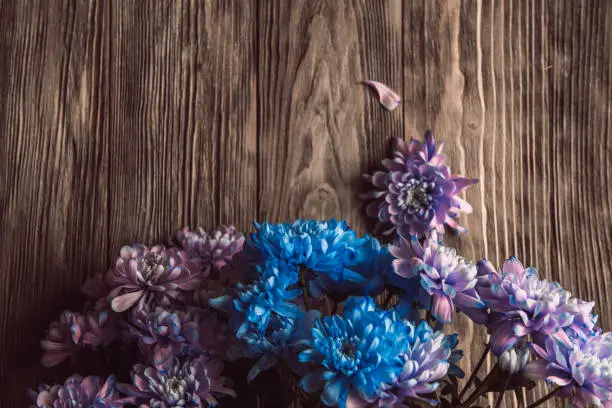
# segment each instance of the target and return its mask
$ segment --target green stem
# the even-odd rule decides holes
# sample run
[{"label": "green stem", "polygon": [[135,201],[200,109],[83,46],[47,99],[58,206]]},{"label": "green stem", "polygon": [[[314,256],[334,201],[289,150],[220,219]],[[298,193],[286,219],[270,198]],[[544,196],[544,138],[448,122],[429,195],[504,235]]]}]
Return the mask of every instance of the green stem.
[{"label": "green stem", "polygon": [[463,389],[459,395],[459,400],[461,400],[464,396],[471,385],[476,378],[477,374],[481,368],[485,361],[487,356],[490,349],[490,343],[486,344],[486,345],[482,355],[474,369],[471,374],[466,384]]}]

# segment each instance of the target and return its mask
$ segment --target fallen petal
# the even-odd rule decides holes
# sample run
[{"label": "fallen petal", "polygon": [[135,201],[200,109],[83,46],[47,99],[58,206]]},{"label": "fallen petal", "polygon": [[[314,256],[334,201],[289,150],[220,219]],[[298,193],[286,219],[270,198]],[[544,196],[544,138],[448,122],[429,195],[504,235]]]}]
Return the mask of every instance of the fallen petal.
[{"label": "fallen petal", "polygon": [[378,93],[380,102],[387,110],[392,111],[400,105],[401,101],[400,96],[386,85],[375,81],[367,80],[363,83],[375,89]]}]

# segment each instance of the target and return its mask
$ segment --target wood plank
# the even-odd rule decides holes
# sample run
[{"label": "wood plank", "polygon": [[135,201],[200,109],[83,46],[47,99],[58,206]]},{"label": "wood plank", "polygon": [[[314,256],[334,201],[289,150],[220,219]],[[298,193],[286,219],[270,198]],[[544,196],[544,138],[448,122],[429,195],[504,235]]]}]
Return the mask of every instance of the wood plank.
[{"label": "wood plank", "polygon": [[3,102],[0,126],[4,140],[2,152],[2,263],[0,308],[0,348],[3,406],[25,406],[25,390],[43,381],[58,381],[76,369],[68,365],[43,371],[39,364],[38,342],[48,325],[61,309],[79,304],[65,300],[75,296],[85,275],[105,270],[116,257],[121,245],[136,242],[157,243],[185,224],[214,227],[220,222],[234,222],[245,229],[256,216],[256,127],[254,49],[255,7],[207,2],[119,2],[90,2],[26,5],[2,4],[1,13]]},{"label": "wood plank", "polygon": [[[525,2],[506,0],[488,1],[430,1],[404,3],[404,93],[409,102],[405,106],[407,137],[418,137],[426,127],[432,127],[440,139],[447,143],[447,153],[454,171],[481,179],[479,185],[467,192],[467,199],[474,205],[474,215],[464,218],[470,231],[468,236],[449,240],[472,260],[485,256],[498,264],[512,254],[538,269],[543,277],[559,281],[583,299],[596,301],[604,329],[610,329],[612,313],[608,301],[610,290],[606,284],[612,277],[612,267],[605,251],[609,244],[612,225],[608,183],[611,152],[609,139],[610,113],[611,31],[608,23],[612,12],[605,2],[578,3],[570,1]],[[474,347],[485,339],[483,331],[463,319],[456,325],[470,351],[467,360],[473,364],[480,354]],[[517,397],[506,396],[504,406],[517,406]],[[526,400],[531,403],[537,395],[527,392]],[[560,401],[547,406],[566,406]]]},{"label": "wood plank", "polygon": [[[287,221],[300,217],[345,218],[361,233],[373,226],[362,217],[362,205],[354,196],[363,187],[359,174],[373,168],[388,152],[392,136],[419,137],[431,126],[445,146],[453,170],[482,180],[466,194],[476,211],[462,220],[470,229],[468,237],[448,237],[449,243],[474,260],[486,256],[499,265],[511,253],[586,299],[597,301],[603,329],[611,329],[612,305],[608,304],[612,271],[608,250],[612,242],[612,202],[608,186],[612,171],[612,10],[605,0],[585,2],[544,0],[524,2],[518,0],[308,1],[261,0],[254,2],[97,0],[12,2],[0,0],[0,376],[2,407],[25,406],[25,389],[43,381],[57,381],[74,370],[69,365],[43,370],[39,365],[38,341],[60,310],[78,305],[77,290],[86,275],[105,270],[115,258],[121,245],[137,241],[149,244],[160,241],[185,224],[213,227],[230,221],[247,230],[252,220]],[[373,94],[357,82],[366,79],[377,79],[403,92],[404,106],[390,114],[382,109]],[[480,356],[476,346],[486,339],[483,331],[462,318],[456,325],[467,351],[464,365]],[[518,406],[516,396],[506,396],[505,406]],[[537,396],[527,392],[527,403]]]},{"label": "wood plank", "polygon": [[261,1],[259,11],[259,131],[260,137],[261,217],[270,221],[289,221],[299,217],[324,219],[332,217],[344,218],[359,231],[364,232],[365,226],[360,210],[362,204],[354,198],[361,185],[360,174],[381,160],[388,149],[391,137],[402,134],[403,120],[399,109],[391,113],[383,111],[372,93],[358,83],[364,79],[376,79],[399,89],[401,85],[401,1],[357,2]]},{"label": "wood plank", "polygon": [[73,2],[4,2],[0,8],[0,83],[1,93],[0,134],[2,138],[0,156],[2,165],[0,201],[0,378],[0,392],[3,408],[27,405],[26,390],[42,382],[64,377],[71,369],[64,367],[42,371],[39,361],[41,352],[38,344],[49,324],[62,309],[76,305],[81,281],[90,272],[106,268],[108,214],[106,210],[108,182],[108,129],[104,113],[108,105],[108,77],[101,62],[108,50],[108,38],[104,36],[108,12],[104,4],[94,1]]},{"label": "wood plank", "polygon": [[241,228],[248,227],[257,214],[256,200],[256,127],[254,46],[255,24],[255,7],[221,2],[145,2],[131,1],[118,3],[113,10],[112,92],[113,102],[110,113],[112,119],[111,196],[109,210],[113,215],[110,221],[110,259],[116,255],[120,245],[135,241],[158,242],[185,224],[214,228],[219,222],[235,222]]}]

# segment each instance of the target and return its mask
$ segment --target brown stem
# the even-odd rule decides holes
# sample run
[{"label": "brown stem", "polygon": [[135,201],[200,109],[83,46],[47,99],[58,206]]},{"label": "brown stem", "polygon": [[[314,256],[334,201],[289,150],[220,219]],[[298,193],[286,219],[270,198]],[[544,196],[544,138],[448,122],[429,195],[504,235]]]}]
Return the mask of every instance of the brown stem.
[{"label": "brown stem", "polygon": [[435,325],[437,320],[434,318],[432,313],[431,309],[426,311],[426,320],[428,324],[432,327]]},{"label": "brown stem", "polygon": [[341,303],[337,301],[333,301],[333,308],[332,313],[333,315],[337,315],[339,312],[340,304]]},{"label": "brown stem", "polygon": [[490,384],[494,378],[494,374],[497,370],[497,364],[496,364],[482,382],[476,389],[469,397],[466,402],[461,404],[462,407],[468,407],[482,395],[485,393]]},{"label": "brown stem", "polygon": [[309,300],[307,290],[307,286],[305,272],[304,270],[300,270],[299,275],[299,284],[302,290],[302,294],[305,308],[306,308],[306,312],[310,310],[309,304]]},{"label": "brown stem", "polygon": [[503,397],[507,388],[509,382],[511,377],[511,375],[509,372],[508,375],[505,380],[501,391],[500,391],[495,404],[495,408],[499,408],[500,407],[503,400]]},{"label": "brown stem", "polygon": [[388,309],[390,305],[393,298],[393,293],[390,291],[388,291],[384,301],[383,304],[383,309]]},{"label": "brown stem", "polygon": [[558,387],[543,397],[536,401],[532,404],[527,407],[530,408],[534,408],[546,402],[550,399],[554,397],[562,388],[563,387]]},{"label": "brown stem", "polygon": [[490,345],[488,342],[485,346],[483,353],[474,369],[471,374],[466,384],[463,389],[459,395],[459,400],[461,400],[464,396],[476,377],[478,372],[484,363],[490,349]]}]

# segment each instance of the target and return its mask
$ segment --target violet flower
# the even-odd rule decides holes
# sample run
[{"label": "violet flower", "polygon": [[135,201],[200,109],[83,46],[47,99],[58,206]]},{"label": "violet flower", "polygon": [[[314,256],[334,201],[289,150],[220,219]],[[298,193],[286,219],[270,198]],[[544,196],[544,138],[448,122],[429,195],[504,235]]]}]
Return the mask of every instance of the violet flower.
[{"label": "violet flower", "polygon": [[229,388],[231,384],[228,379],[220,375],[223,368],[222,360],[212,359],[207,356],[202,356],[194,359],[189,359],[183,362],[176,358],[169,360],[165,367],[158,369],[138,364],[134,367],[132,377],[134,385],[121,385],[121,390],[139,403],[141,408],[172,408],[176,407],[195,408],[217,406],[219,398],[226,395],[236,397],[235,392]]},{"label": "violet flower", "polygon": [[531,379],[544,379],[561,387],[554,395],[569,398],[570,407],[582,408],[595,407],[612,407],[612,333],[594,334],[585,338],[575,337],[570,334],[572,342],[570,347],[560,344],[552,337],[547,337],[544,348],[532,343],[532,349],[539,359],[529,363],[523,372]]},{"label": "violet flower", "polygon": [[187,227],[177,233],[176,238],[184,250],[193,257],[197,257],[201,258],[207,268],[209,265],[213,270],[213,275],[219,273],[233,258],[238,253],[242,251],[244,245],[245,239],[244,235],[236,230],[235,226],[222,226],[208,233],[201,228],[192,230]]},{"label": "violet flower", "polygon": [[34,406],[40,408],[118,408],[134,402],[134,398],[121,398],[116,387],[116,378],[110,375],[103,384],[101,378],[93,376],[83,377],[76,374],[67,379],[63,385],[56,384],[51,386],[44,384],[39,387],[37,391],[30,390],[28,393],[35,404]]},{"label": "violet flower", "polygon": [[[434,317],[441,323],[449,323],[453,321],[455,308],[465,313],[476,322],[483,323],[486,319],[485,305],[474,288],[477,282],[476,277],[476,268],[472,263],[457,255],[456,250],[445,246],[437,240],[437,232],[433,230],[422,245],[415,235],[410,240],[403,237],[399,238],[398,246],[391,246],[390,251],[396,258],[393,262],[395,273],[403,279],[410,280],[418,279],[421,286],[419,300],[424,307],[431,310]],[[411,302],[412,298],[403,300]]]},{"label": "violet flower", "polygon": [[157,367],[163,367],[168,360],[176,356],[194,355],[204,353],[214,356],[223,356],[228,346],[228,342],[226,325],[219,320],[214,312],[193,307],[188,307],[183,310],[177,310],[159,307],[151,311],[147,306],[131,315],[128,327],[128,336],[138,340],[138,345],[146,361]]},{"label": "violet flower", "polygon": [[117,316],[107,310],[95,310],[83,314],[65,311],[61,314],[59,321],[52,322],[45,338],[40,342],[44,352],[41,360],[42,366],[49,367],[57,365],[83,348],[97,348],[106,346],[118,337],[118,323]]},{"label": "violet flower", "polygon": [[498,356],[515,345],[520,338],[530,334],[536,341],[550,336],[570,347],[571,343],[564,328],[579,331],[592,331],[596,318],[591,313],[595,302],[585,302],[572,297],[570,292],[563,289],[559,283],[540,279],[535,268],[525,268],[517,258],[513,257],[505,262],[501,271],[497,272],[485,258],[478,263],[478,281],[477,290],[481,298],[491,310],[487,324],[491,339],[491,348],[493,353]]},{"label": "violet flower", "polygon": [[153,306],[169,306],[172,300],[181,301],[185,299],[185,295],[198,289],[202,280],[205,276],[201,260],[190,257],[187,253],[176,248],[166,248],[162,246],[157,246],[150,248],[137,244],[130,247],[126,246],[121,249],[121,257],[116,261],[116,266],[107,273],[107,282],[112,289],[109,295],[113,311],[122,312],[132,308],[139,310],[146,304]]},{"label": "violet flower", "polygon": [[372,200],[366,207],[366,212],[370,217],[377,218],[382,226],[389,226],[388,233],[397,228],[400,234],[406,236],[414,235],[421,236],[434,229],[443,234],[445,225],[459,232],[466,232],[466,229],[458,225],[455,219],[460,213],[472,213],[472,207],[458,195],[477,182],[477,180],[451,174],[450,168],[445,163],[446,157],[441,154],[442,144],[437,149],[432,133],[427,131],[423,142],[413,140],[408,144],[396,137],[393,142],[393,158],[383,160],[384,170],[363,177],[375,187],[372,191],[361,195],[361,199]]}]

